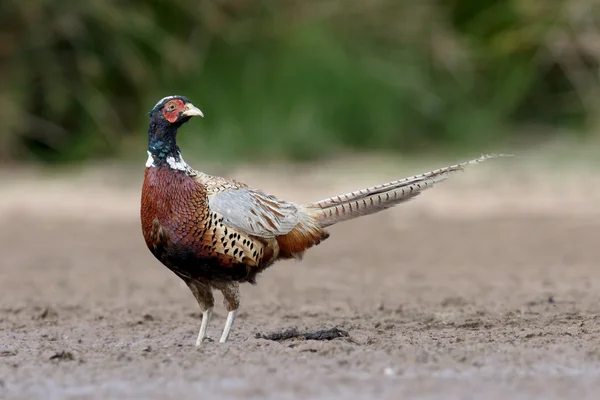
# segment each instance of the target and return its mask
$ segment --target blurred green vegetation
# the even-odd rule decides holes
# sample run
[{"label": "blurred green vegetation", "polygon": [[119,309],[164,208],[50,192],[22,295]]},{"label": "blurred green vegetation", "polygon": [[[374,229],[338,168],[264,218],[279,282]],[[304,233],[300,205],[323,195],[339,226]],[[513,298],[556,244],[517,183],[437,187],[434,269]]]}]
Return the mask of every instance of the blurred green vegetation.
[{"label": "blurred green vegetation", "polygon": [[146,148],[147,112],[163,95],[184,94],[205,112],[206,118],[187,127],[180,137],[188,153],[225,160],[253,160],[269,158],[308,159],[346,150],[378,150],[412,152],[428,149],[460,149],[493,150],[492,146],[536,143],[559,134],[580,138],[591,137],[598,124],[600,37],[598,30],[600,4],[591,0],[321,0],[180,0],[176,1],[56,0],[4,0],[0,9],[0,154],[4,159],[64,162],[126,154]]}]

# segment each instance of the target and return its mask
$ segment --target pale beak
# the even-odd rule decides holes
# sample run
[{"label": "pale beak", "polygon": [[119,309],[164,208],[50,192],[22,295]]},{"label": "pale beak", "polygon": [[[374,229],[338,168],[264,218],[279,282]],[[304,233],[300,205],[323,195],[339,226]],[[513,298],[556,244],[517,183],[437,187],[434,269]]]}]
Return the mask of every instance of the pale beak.
[{"label": "pale beak", "polygon": [[201,110],[196,107],[192,104],[191,103],[187,103],[185,107],[185,111],[181,114],[184,116],[188,117],[197,116],[204,117],[204,116]]}]

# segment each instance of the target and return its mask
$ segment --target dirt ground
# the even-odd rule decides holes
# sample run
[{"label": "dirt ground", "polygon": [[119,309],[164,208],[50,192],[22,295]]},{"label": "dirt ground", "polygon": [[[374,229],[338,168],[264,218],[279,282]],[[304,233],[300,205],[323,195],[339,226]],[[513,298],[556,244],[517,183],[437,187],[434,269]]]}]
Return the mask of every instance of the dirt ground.
[{"label": "dirt ground", "polygon": [[[142,240],[138,219],[139,177],[114,167],[101,172],[90,170],[67,177],[48,174],[1,172],[0,196],[0,399],[167,399],[249,399],[344,399],[451,398],[523,399],[596,398],[600,385],[600,180],[584,169],[560,172],[534,166],[506,167],[507,161],[499,160],[472,169],[393,210],[333,227],[331,238],[308,253],[303,261],[279,263],[260,276],[258,285],[242,287],[242,307],[228,343],[207,342],[200,350],[193,347],[200,321],[197,305],[187,287],[150,255]],[[342,163],[311,168],[245,169],[228,173],[289,200],[308,201],[423,171],[421,166],[369,168],[361,174]],[[277,342],[255,336],[295,328],[311,331],[336,327],[348,332],[349,337],[325,341],[295,339]],[[219,336],[226,316],[220,300],[208,332],[213,339]],[[430,168],[445,164],[428,162]]]}]

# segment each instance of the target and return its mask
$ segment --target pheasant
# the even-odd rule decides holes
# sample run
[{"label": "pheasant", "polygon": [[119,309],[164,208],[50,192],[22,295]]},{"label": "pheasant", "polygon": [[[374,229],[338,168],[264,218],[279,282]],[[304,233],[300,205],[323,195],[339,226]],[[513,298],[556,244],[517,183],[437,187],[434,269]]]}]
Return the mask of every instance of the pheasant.
[{"label": "pheasant", "polygon": [[148,153],[141,199],[141,223],[144,239],[150,251],[157,259],[185,282],[196,299],[202,312],[202,319],[195,346],[200,346],[204,339],[214,304],[213,289],[222,292],[225,306],[228,312],[220,343],[227,341],[240,304],[239,283],[255,283],[257,275],[280,259],[300,259],[305,251],[327,239],[329,235],[325,228],[339,222],[378,212],[412,199],[428,188],[467,166],[502,155],[489,154],[463,163],[303,205],[285,201],[236,181],[209,175],[195,170],[184,161],[176,141],[178,128],[195,116],[203,117],[203,113],[184,96],[169,96],[160,100],[150,112]]}]

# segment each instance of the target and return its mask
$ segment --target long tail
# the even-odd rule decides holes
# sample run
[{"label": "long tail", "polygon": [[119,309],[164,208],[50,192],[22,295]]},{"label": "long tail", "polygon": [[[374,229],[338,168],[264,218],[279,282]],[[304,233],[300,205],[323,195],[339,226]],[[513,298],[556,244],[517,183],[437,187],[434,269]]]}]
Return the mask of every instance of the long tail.
[{"label": "long tail", "polygon": [[323,228],[342,221],[356,218],[360,216],[372,214],[389,208],[409,200],[420,194],[421,192],[437,183],[445,180],[454,172],[461,171],[467,166],[480,163],[488,159],[510,155],[500,154],[488,154],[472,160],[410,177],[325,199],[317,202],[304,205],[309,214],[318,221]]}]

